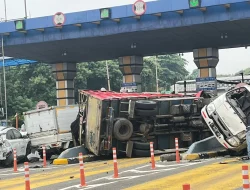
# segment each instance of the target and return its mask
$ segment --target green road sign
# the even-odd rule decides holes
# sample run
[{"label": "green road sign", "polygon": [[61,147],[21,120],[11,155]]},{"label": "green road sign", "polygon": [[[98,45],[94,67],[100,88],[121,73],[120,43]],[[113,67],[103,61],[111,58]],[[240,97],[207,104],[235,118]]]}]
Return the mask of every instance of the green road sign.
[{"label": "green road sign", "polygon": [[24,30],[25,29],[24,24],[24,20],[19,20],[15,21],[15,26],[16,30]]},{"label": "green road sign", "polygon": [[106,19],[110,18],[110,9],[106,8],[105,9],[101,9],[100,12],[101,15],[101,19]]},{"label": "green road sign", "polygon": [[189,0],[189,7],[191,8],[200,7],[200,0]]}]

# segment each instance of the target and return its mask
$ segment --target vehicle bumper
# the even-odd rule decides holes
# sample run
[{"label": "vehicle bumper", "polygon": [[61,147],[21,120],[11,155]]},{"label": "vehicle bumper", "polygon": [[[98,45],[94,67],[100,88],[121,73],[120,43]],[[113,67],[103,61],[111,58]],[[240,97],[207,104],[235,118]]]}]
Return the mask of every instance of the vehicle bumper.
[{"label": "vehicle bumper", "polygon": [[8,156],[12,151],[7,149],[1,149],[0,147],[0,160],[3,161],[1,160],[6,160],[6,159]]},{"label": "vehicle bumper", "polygon": [[206,106],[201,110],[202,116],[205,122],[212,132],[217,139],[226,149],[235,150],[241,150],[243,146],[244,148],[246,145],[246,143],[242,143],[238,146],[236,147],[232,146],[226,141],[224,137],[221,133],[218,128],[220,127],[208,116],[206,109]]}]

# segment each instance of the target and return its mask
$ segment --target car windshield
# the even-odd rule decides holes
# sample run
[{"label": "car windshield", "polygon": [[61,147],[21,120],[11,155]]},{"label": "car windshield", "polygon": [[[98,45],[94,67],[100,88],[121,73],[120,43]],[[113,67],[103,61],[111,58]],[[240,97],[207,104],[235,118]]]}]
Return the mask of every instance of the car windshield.
[{"label": "car windshield", "polygon": [[241,87],[236,89],[235,89],[227,93],[226,98],[227,96],[227,100],[230,104],[235,110],[236,112],[241,118],[245,124],[250,124],[250,93],[247,88],[243,87]]}]

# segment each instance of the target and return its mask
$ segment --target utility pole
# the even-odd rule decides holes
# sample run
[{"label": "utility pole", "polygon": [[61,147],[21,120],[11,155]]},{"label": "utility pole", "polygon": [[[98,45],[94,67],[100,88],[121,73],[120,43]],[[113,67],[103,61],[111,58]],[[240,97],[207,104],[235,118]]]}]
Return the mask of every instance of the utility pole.
[{"label": "utility pole", "polygon": [[186,80],[184,80],[184,93],[186,96],[186,87],[187,85]]},{"label": "utility pole", "polygon": [[243,71],[240,73],[242,78],[242,83],[244,83],[244,75]]},{"label": "utility pole", "polygon": [[157,94],[159,91],[158,78],[158,67],[157,63],[158,65],[157,60],[157,56],[155,56],[155,60],[156,72],[156,90]]},{"label": "utility pole", "polygon": [[27,5],[26,0],[24,0],[25,13],[25,19],[27,19]]},{"label": "utility pole", "polygon": [[5,16],[5,22],[7,22],[7,11],[6,4],[6,0],[4,0],[4,4]]},{"label": "utility pole", "polygon": [[7,102],[7,93],[6,82],[5,67],[5,62],[4,47],[4,41],[3,41],[4,39],[2,34],[2,45],[1,43],[2,47],[2,57],[3,61],[2,59],[3,66],[3,70],[4,84],[5,101],[5,111],[6,115],[5,113],[6,119],[6,127],[8,123],[8,117]]},{"label": "utility pole", "polygon": [[106,67],[107,73],[108,87],[109,92],[111,90],[110,87],[110,83],[109,72],[108,63],[106,59]]}]

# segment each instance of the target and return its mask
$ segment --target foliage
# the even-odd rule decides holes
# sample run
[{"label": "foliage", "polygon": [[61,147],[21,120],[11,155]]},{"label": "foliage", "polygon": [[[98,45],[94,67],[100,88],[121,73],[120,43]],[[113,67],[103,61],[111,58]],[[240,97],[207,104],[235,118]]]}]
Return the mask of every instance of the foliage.
[{"label": "foliage", "polygon": [[[29,110],[35,107],[36,103],[41,100],[45,100],[50,105],[55,105],[55,95],[56,91],[55,86],[55,80],[51,72],[51,66],[44,64],[38,64],[36,65],[26,65],[15,67],[10,67],[6,69],[6,83],[7,91],[8,113],[10,115],[15,115],[16,112],[21,113]],[[2,93],[2,100],[4,100],[4,93]],[[2,90],[3,92],[3,79],[2,82]]]},{"label": "foliage", "polygon": [[159,89],[160,91],[165,90],[169,90],[171,85],[172,85],[176,82],[174,81],[183,80],[188,74],[188,72],[185,67],[187,64],[186,60],[177,55],[161,55],[156,58],[154,57],[148,57],[144,59],[144,66],[143,70],[141,74],[142,78],[142,90],[145,91],[156,91],[156,63],[158,68],[158,73]]},{"label": "foliage", "polygon": [[243,72],[244,75],[250,75],[250,68],[246,68],[246,69],[239,71],[236,73],[235,72],[235,76],[241,75],[239,74]]},{"label": "foliage", "polygon": [[220,77],[229,77],[234,75],[228,74],[219,74],[218,73],[217,78]]},{"label": "foliage", "polygon": [[[16,112],[20,115],[24,112],[35,108],[36,102],[43,100],[47,102],[49,106],[56,105],[56,82],[51,71],[51,65],[39,63],[35,65],[25,65],[6,68],[6,82],[7,90],[8,112],[9,118],[14,120],[14,116]],[[154,57],[148,57],[144,58],[144,67],[141,74],[142,78],[142,91],[156,91],[156,63],[157,65],[159,85],[159,90],[169,90],[170,85],[174,84],[175,81],[182,80],[188,75],[188,71],[185,68],[186,64],[186,60],[177,55],[161,55],[156,58]],[[86,62],[77,64],[77,74],[75,80],[76,95],[78,89],[100,89],[102,86],[108,89],[107,80],[106,61],[98,61],[96,62]],[[111,88],[114,91],[119,91],[122,83],[122,74],[119,68],[119,64],[117,60],[108,61]],[[3,80],[1,80],[1,85],[0,89],[2,90],[0,100],[4,107],[4,101]],[[2,72],[0,78],[3,79]]]},{"label": "foliage", "polygon": [[[185,79],[190,80],[195,80],[198,76],[198,75],[199,70],[198,69],[194,69],[190,75]],[[229,77],[233,75],[227,74],[218,74],[217,77]]]},{"label": "foliage", "polygon": [[199,69],[198,71],[198,69],[194,69],[190,75],[187,75],[189,76],[185,79],[190,80],[195,80],[198,76]]},{"label": "foliage", "polygon": [[[75,79],[75,85],[76,89],[91,89],[95,90],[99,89],[103,87],[107,89],[108,89],[106,63],[105,61],[99,61],[97,62],[81,63],[77,64],[77,75]],[[112,61],[108,61],[109,73],[110,80],[111,90],[115,91],[119,91],[122,81],[122,74],[120,70],[119,71],[119,66],[118,61],[114,60],[110,60]]]}]

